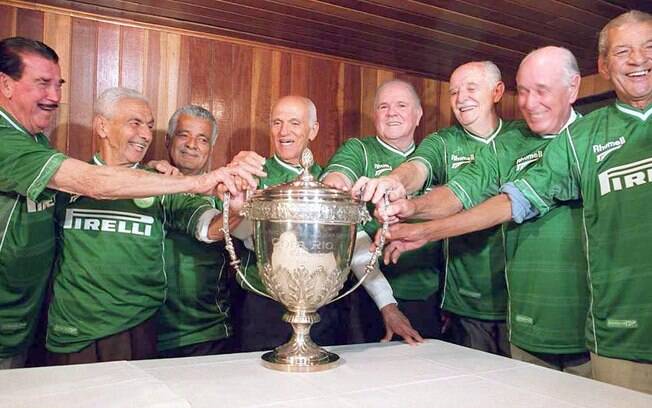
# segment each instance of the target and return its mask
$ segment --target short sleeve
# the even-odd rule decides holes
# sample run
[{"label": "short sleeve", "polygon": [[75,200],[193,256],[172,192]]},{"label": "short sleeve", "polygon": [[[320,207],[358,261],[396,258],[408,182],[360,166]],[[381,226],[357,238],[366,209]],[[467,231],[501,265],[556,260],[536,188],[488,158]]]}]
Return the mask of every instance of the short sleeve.
[{"label": "short sleeve", "polygon": [[556,206],[558,202],[572,200],[580,198],[580,183],[577,158],[574,156],[572,140],[569,129],[548,144],[545,150],[543,159],[527,170],[522,177],[514,180],[514,184],[523,194],[528,201],[539,211],[540,215],[544,215]]},{"label": "short sleeve", "polygon": [[330,173],[336,172],[344,174],[354,184],[360,177],[365,176],[366,172],[367,157],[366,150],[362,141],[356,138],[351,138],[344,143],[335,153],[331,158],[328,164],[322,173],[321,179]]},{"label": "short sleeve", "polygon": [[50,180],[67,157],[63,154],[49,147],[44,136],[39,135],[41,143],[37,142],[32,138],[17,130],[5,127],[0,129],[0,191],[7,192],[15,192],[34,201],[40,201],[45,198],[43,194]]},{"label": "short sleeve", "polygon": [[474,162],[466,166],[446,184],[462,203],[465,209],[470,208],[497,194],[499,189],[499,174],[498,163],[493,144],[485,146],[476,153]]},{"label": "short sleeve", "polygon": [[424,187],[430,187],[434,185],[442,184],[445,180],[444,171],[446,165],[445,161],[446,153],[446,145],[440,134],[434,133],[427,136],[419,145],[415,151],[407,161],[413,161],[421,163],[427,167],[428,175]]}]

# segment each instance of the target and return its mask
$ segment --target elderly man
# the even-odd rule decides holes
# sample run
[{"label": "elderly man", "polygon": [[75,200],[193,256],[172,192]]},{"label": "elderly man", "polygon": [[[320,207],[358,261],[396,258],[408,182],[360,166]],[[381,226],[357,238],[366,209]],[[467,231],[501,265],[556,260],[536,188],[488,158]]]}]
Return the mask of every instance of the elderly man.
[{"label": "elderly man", "polygon": [[[648,290],[652,285],[651,265],[648,257],[650,221],[644,204],[652,198],[652,190],[649,183],[650,119],[652,115],[652,58],[649,47],[652,42],[652,15],[637,11],[630,11],[610,21],[600,33],[598,66],[601,74],[612,82],[618,98],[615,104],[598,110],[581,119],[548,145],[543,158],[522,177],[502,187],[506,193],[492,198],[460,216],[451,217],[444,222],[434,221],[418,234],[425,234],[426,239],[452,234],[480,229],[512,219],[519,222],[536,215],[550,214],[560,201],[582,198],[582,229],[585,239],[591,300],[586,325],[587,345],[591,351],[592,378],[646,392],[652,393],[652,316],[650,312]],[[408,232],[402,227],[400,247],[414,247],[413,230]],[[390,210],[404,211],[405,207]]]},{"label": "elderly man", "polygon": [[224,182],[233,189],[231,174],[237,172],[254,184],[254,180],[240,168],[222,169],[197,177],[168,177],[128,169],[93,166],[66,156],[50,148],[43,131],[49,124],[59,104],[63,82],[56,52],[43,43],[19,37],[0,40],[0,134],[3,141],[0,145],[0,199],[3,203],[0,230],[4,231],[0,258],[0,368],[20,367],[24,363],[27,348],[32,341],[54,254],[54,231],[52,226],[54,189],[98,198],[146,197],[151,195],[181,192],[211,193],[218,182]]},{"label": "elderly man", "polygon": [[[424,140],[411,158],[387,176],[369,180],[360,179],[353,188],[354,193],[364,186],[362,199],[377,202],[385,191],[389,191],[390,199],[423,189],[446,182],[458,174],[467,166],[477,161],[477,153],[487,145],[490,152],[505,132],[512,127],[512,123],[502,121],[497,115],[495,106],[505,92],[498,67],[490,61],[468,63],[460,66],[452,73],[450,81],[450,94],[451,106],[459,124],[430,135]],[[507,296],[504,278],[504,237],[501,227],[486,231],[448,240],[445,260],[447,273],[444,282],[442,308],[450,314],[451,337],[457,343],[481,350],[504,355],[509,355],[505,321]]]},{"label": "elderly man", "polygon": [[[352,138],[342,145],[331,159],[322,176],[323,182],[334,187],[348,190],[360,177],[374,177],[388,172],[402,163],[414,150],[414,132],[423,114],[419,98],[411,84],[400,80],[392,80],[381,85],[377,90],[374,105],[375,110],[374,119],[377,135],[360,139]],[[422,337],[440,338],[438,294],[439,282],[440,244],[434,244],[412,254],[397,267],[382,268],[398,301],[398,307],[415,327],[416,333],[412,327],[406,327],[405,332],[416,341],[421,341]],[[362,333],[355,335],[362,336],[367,341],[376,341],[382,337],[382,327],[378,318],[370,319],[373,308],[369,306],[370,301],[361,294],[358,303],[361,315]],[[366,246],[361,244],[380,227],[376,221],[366,224],[357,237],[358,242],[357,246],[361,248]],[[395,332],[389,329],[387,315],[382,315],[386,328],[383,340],[391,340]],[[383,307],[376,301],[378,308]],[[397,333],[405,338],[405,334]]]},{"label": "elderly man", "polygon": [[[509,336],[512,356],[518,359],[589,377],[591,373],[588,353],[585,346],[583,325],[588,307],[588,288],[586,284],[586,264],[583,252],[581,229],[581,209],[578,201],[570,201],[552,211],[554,215],[547,219],[523,224],[508,224],[504,226],[506,241],[506,276],[509,289]],[[475,163],[467,167],[445,186],[433,192],[429,198],[417,199],[416,204],[436,204],[431,199],[445,192],[459,200],[457,206],[468,208],[496,194],[501,185],[518,177],[531,165],[544,157],[548,143],[571,124],[577,117],[571,106],[577,96],[580,78],[576,60],[568,50],[556,47],[546,47],[529,53],[523,60],[517,74],[518,105],[529,127],[520,126],[504,134],[492,150],[486,149],[478,152]],[[399,238],[408,227],[393,227],[392,238]],[[388,245],[391,251],[396,244]],[[429,224],[419,225],[427,229]]]},{"label": "elderly man", "polygon": [[[53,297],[50,305],[46,346],[49,351],[49,362],[53,364],[73,364],[103,361],[141,359],[156,356],[156,327],[155,316],[166,296],[168,278],[165,271],[163,257],[165,230],[172,229],[191,235],[205,243],[221,239],[221,218],[208,200],[188,194],[176,194],[129,200],[101,200],[75,195],[62,200],[57,205],[59,251],[54,274]],[[95,166],[138,168],[152,140],[153,117],[147,100],[137,92],[126,88],[109,88],[97,99],[93,126],[100,141],[99,152],[92,158]]]},{"label": "elderly man", "polygon": [[[266,160],[264,167],[268,176],[260,180],[260,189],[293,180],[301,173],[299,163],[302,152],[317,135],[319,129],[316,108],[310,99],[298,96],[285,96],[275,103],[271,115],[271,134],[274,145],[274,156]],[[250,250],[241,254],[247,282],[240,282],[245,290],[242,306],[234,312],[237,317],[235,325],[241,351],[249,351],[269,349],[287,341],[291,333],[290,326],[280,321],[284,311],[281,305],[255,293],[265,291],[257,269],[255,254]],[[396,307],[389,285],[378,269],[373,275],[367,277],[364,283],[365,288],[378,302],[389,322],[389,329],[404,333],[409,323]],[[321,321],[313,327],[311,334],[318,344],[333,344],[340,341],[341,324],[339,304],[335,303],[320,309]],[[367,244],[357,247],[352,260],[352,268],[357,275],[361,274],[370,256],[368,249],[371,243],[368,239]],[[248,160],[250,155],[254,165],[259,156],[251,152],[242,152],[233,161]],[[315,177],[319,176],[321,169],[316,163],[310,170]],[[406,333],[407,340],[414,341]]]},{"label": "elderly man", "polygon": [[[172,229],[167,234],[165,241],[165,263],[168,287],[165,303],[160,312],[158,324],[158,349],[160,357],[182,357],[225,353],[231,350],[230,338],[233,332],[230,321],[228,295],[226,288],[227,265],[225,263],[224,247],[222,243],[203,243],[184,233]],[[200,106],[188,105],[177,110],[170,118],[166,140],[170,162],[185,175],[199,175],[207,172],[211,153],[217,139],[218,128],[216,120],[210,112]],[[212,197],[206,197],[213,207],[221,210],[222,202]]]}]

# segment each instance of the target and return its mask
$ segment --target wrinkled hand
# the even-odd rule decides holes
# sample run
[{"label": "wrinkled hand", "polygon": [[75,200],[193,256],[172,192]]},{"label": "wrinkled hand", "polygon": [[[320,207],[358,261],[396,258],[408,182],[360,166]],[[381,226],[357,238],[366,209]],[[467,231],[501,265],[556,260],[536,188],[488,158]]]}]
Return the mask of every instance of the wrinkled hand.
[{"label": "wrinkled hand", "polygon": [[230,198],[230,204],[229,206],[230,210],[230,214],[237,216],[239,215],[242,208],[245,202],[246,194],[244,190],[243,190],[231,195]]},{"label": "wrinkled hand", "polygon": [[[401,223],[390,226],[385,237],[389,243],[385,245],[383,259],[385,264],[393,263],[396,264],[401,254],[405,252],[417,249],[429,242],[426,233],[425,228],[423,223],[417,224],[405,224]],[[379,244],[379,236],[377,233],[375,245]]]},{"label": "wrinkled hand", "polygon": [[379,178],[372,178],[362,177],[358,179],[351,189],[353,197],[366,202],[370,201],[377,206],[383,199],[383,197],[386,193],[390,202],[406,197],[406,191],[403,185],[397,180],[390,176],[384,176]]},{"label": "wrinkled hand", "polygon": [[198,194],[209,195],[216,195],[222,198],[223,192],[228,191],[234,195],[243,190],[243,186],[239,186],[236,182],[236,176],[246,180],[245,186],[254,190],[258,182],[250,173],[238,167],[222,167],[197,177],[197,185],[193,192]]},{"label": "wrinkled hand", "polygon": [[328,186],[334,188],[344,191],[349,191],[351,186],[351,182],[349,178],[340,173],[336,172],[330,172],[323,178],[322,183]]},{"label": "wrinkled hand", "polygon": [[416,208],[413,202],[406,198],[402,198],[390,203],[386,206],[382,204],[377,205],[374,211],[374,216],[380,223],[387,221],[390,225],[405,221],[414,215]]},{"label": "wrinkled hand", "polygon": [[152,160],[147,163],[147,166],[157,171],[158,173],[166,175],[181,175],[181,171],[166,160]]},{"label": "wrinkled hand", "polygon": [[265,177],[266,173],[264,172],[264,168],[265,158],[253,151],[240,151],[231,161],[226,167],[233,168],[238,168],[254,176],[261,177]]},{"label": "wrinkled hand", "polygon": [[408,319],[399,309],[395,303],[384,306],[381,311],[386,331],[385,337],[381,339],[381,342],[390,342],[394,334],[402,337],[404,341],[411,345],[415,345],[424,341],[420,334],[413,327]]}]

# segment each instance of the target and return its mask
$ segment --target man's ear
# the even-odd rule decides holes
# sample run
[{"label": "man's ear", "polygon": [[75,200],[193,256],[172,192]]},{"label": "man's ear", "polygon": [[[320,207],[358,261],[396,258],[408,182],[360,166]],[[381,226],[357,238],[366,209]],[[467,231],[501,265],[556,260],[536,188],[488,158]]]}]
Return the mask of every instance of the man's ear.
[{"label": "man's ear", "polygon": [[319,122],[315,121],[310,130],[310,133],[308,139],[311,141],[313,141],[316,137],[318,133],[319,129]]},{"label": "man's ear", "polygon": [[602,77],[607,80],[610,80],[610,76],[608,66],[608,60],[607,62],[608,57],[601,55],[600,55],[598,59],[598,70]]},{"label": "man's ear", "polygon": [[98,114],[93,119],[93,128],[96,134],[101,138],[107,138],[108,136],[108,120],[104,117],[103,116]]},{"label": "man's ear", "polygon": [[581,77],[578,73],[571,78],[570,83],[569,89],[570,93],[570,99],[569,99],[571,104],[575,102],[579,94],[580,85],[581,81]]},{"label": "man's ear", "polygon": [[14,82],[15,82],[11,77],[4,73],[0,73],[0,91],[5,98],[10,100],[13,94],[14,86]]},{"label": "man's ear", "polygon": [[505,90],[505,85],[503,81],[498,81],[493,91],[493,101],[494,103],[498,103],[501,99],[504,94]]}]

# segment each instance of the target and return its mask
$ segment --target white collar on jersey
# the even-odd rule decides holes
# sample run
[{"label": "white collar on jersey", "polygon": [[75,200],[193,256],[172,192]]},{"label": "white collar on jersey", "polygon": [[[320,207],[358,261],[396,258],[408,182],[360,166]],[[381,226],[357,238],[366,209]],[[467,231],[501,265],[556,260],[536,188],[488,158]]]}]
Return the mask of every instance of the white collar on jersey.
[{"label": "white collar on jersey", "polygon": [[473,139],[482,143],[487,144],[491,143],[500,132],[502,128],[503,124],[503,122],[501,118],[499,118],[498,123],[498,125],[494,131],[486,138],[481,137],[474,134],[462,126],[462,128],[467,135]]},{"label": "white collar on jersey", "polygon": [[401,151],[401,150],[394,147],[380,139],[377,135],[376,137],[377,141],[385,148],[404,157],[407,157],[414,152],[415,148],[415,146],[414,142],[411,143],[405,151]]},{"label": "white collar on jersey", "polygon": [[297,174],[297,175],[301,173],[302,169],[303,168],[299,165],[294,165],[286,162],[281,159],[275,154],[274,154],[273,158],[278,164],[287,169]]},{"label": "white collar on jersey", "polygon": [[552,134],[543,134],[539,135],[540,137],[545,139],[554,138],[560,134],[565,130],[580,117],[581,117],[575,110],[571,108],[571,111],[568,119],[566,123],[562,127],[559,131],[558,133]]},{"label": "white collar on jersey", "polygon": [[[96,153],[93,157],[93,162],[97,165],[101,166],[105,166],[106,164],[104,160],[99,156],[99,153]],[[140,163],[136,163],[129,167],[130,168],[134,169],[138,167]]]},{"label": "white collar on jersey", "polygon": [[33,135],[28,132],[21,126],[12,120],[12,118],[9,113],[5,113],[1,108],[0,111],[0,116],[1,116],[6,120],[17,130],[31,137],[36,141],[38,141],[36,135]]},{"label": "white collar on jersey", "polygon": [[645,121],[652,115],[652,105],[648,106],[646,110],[641,110],[625,104],[620,101],[616,101],[615,105],[618,110],[628,115],[633,116],[642,120]]}]

